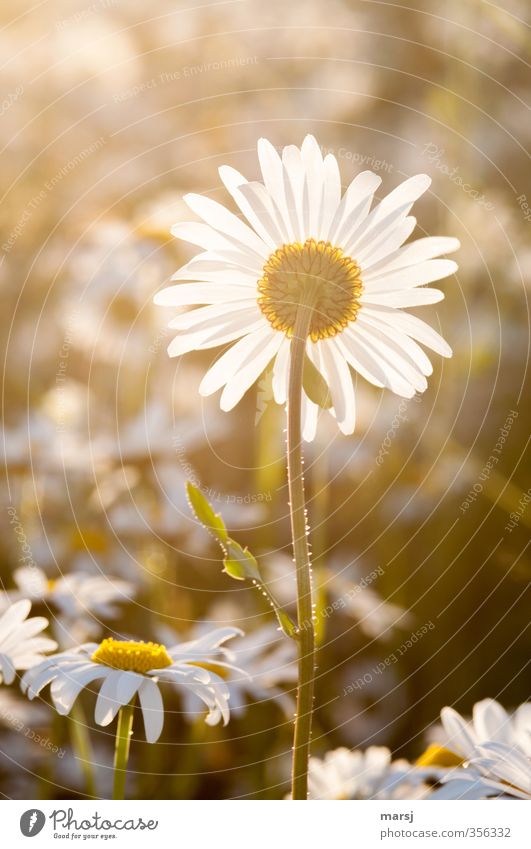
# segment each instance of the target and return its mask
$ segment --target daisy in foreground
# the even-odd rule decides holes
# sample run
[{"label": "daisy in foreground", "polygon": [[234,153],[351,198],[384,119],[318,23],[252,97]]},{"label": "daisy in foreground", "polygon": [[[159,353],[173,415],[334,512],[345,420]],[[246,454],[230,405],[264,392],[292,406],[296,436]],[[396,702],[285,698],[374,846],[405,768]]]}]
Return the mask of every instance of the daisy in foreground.
[{"label": "daisy in foreground", "polygon": [[[173,276],[179,282],[154,296],[159,305],[199,307],[172,320],[169,326],[179,332],[168,348],[170,357],[235,342],[204,375],[199,392],[208,396],[222,387],[221,409],[231,410],[273,359],[273,393],[278,404],[286,403],[291,339],[295,331],[298,306],[305,304],[310,314],[304,328],[306,354],[328,384],[332,403],[330,410],[344,434],[353,433],[355,422],[355,398],[350,366],[371,383],[408,398],[425,390],[433,367],[417,342],[448,358],[452,354],[448,345],[430,326],[402,309],[436,303],[444,297],[437,288],[418,288],[452,274],[458,269],[454,261],[435,258],[456,250],[460,243],[455,238],[427,237],[402,246],[415,228],[416,219],[408,214],[414,202],[430,187],[430,177],[421,174],[404,181],[370,211],[381,178],[368,170],[357,175],[342,196],[338,163],[331,153],[323,158],[315,138],[307,135],[300,150],[292,145],[284,148],[281,157],[265,138],[257,143],[263,182],[250,181],[228,165],[219,169],[221,179],[245,218],[245,222],[211,199],[192,193],[183,199],[204,223],[177,223],[172,234],[205,249]],[[305,395],[304,438],[314,439],[318,407]]]},{"label": "daisy in foreground", "polygon": [[67,715],[81,691],[95,681],[102,680],[95,708],[95,720],[98,725],[107,726],[119,715],[116,738],[114,798],[123,798],[135,701],[138,696],[148,743],[156,743],[161,733],[164,720],[164,710],[160,687],[160,682],[167,682],[182,688],[200,698],[209,710],[205,720],[210,725],[229,721],[229,691],[223,678],[212,670],[212,666],[234,668],[224,660],[223,642],[243,633],[238,629],[226,627],[212,631],[199,639],[168,648],[161,644],[151,642],[105,639],[99,644],[87,643],[73,650],[51,656],[25,674],[21,684],[22,690],[30,700],[36,697],[46,685],[51,683],[51,698],[59,715]]},{"label": "daisy in foreground", "polygon": [[57,649],[57,643],[53,640],[43,636],[39,636],[49,623],[45,617],[37,617],[27,618],[31,608],[31,602],[25,598],[11,605],[0,617],[0,683],[11,684],[15,680],[16,670],[28,670],[41,662],[45,653]]},{"label": "daisy in foreground", "polygon": [[169,324],[178,334],[167,349],[171,356],[230,344],[203,377],[198,391],[207,397],[221,388],[220,408],[230,411],[271,364],[274,400],[287,406],[287,449],[290,513],[296,575],[299,662],[292,777],[294,799],[307,799],[313,696],[315,643],[313,602],[303,475],[301,439],[314,440],[319,407],[327,408],[344,434],[352,433],[355,426],[355,399],[352,369],[376,386],[408,398],[425,390],[433,366],[419,343],[444,356],[452,356],[449,346],[430,326],[403,309],[436,303],[444,297],[439,290],[424,285],[451,275],[458,268],[453,261],[437,258],[460,247],[456,238],[427,237],[405,245],[417,222],[409,213],[414,203],[430,186],[430,178],[421,174],[406,180],[371,209],[381,178],[368,170],[357,175],[342,196],[338,162],[331,153],[324,157],[314,136],[306,136],[301,147],[286,146],[280,155],[265,138],[257,142],[262,181],[249,181],[235,169],[224,165],[218,172],[243,219],[209,198],[192,193],[183,199],[202,222],[178,223],[172,231],[176,236],[204,249],[173,276],[177,283],[159,292],[154,299],[160,305],[194,308],[175,317]]}]

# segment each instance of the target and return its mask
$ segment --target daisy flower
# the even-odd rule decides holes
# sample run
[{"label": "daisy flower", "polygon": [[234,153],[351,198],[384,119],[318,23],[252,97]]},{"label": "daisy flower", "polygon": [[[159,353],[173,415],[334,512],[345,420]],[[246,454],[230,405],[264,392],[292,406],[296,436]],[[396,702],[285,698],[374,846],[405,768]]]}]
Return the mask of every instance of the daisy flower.
[{"label": "daisy flower", "polygon": [[345,800],[390,799],[409,799],[422,798],[430,792],[428,786],[424,785],[425,771],[413,767],[408,761],[403,759],[393,762],[388,748],[373,746],[364,751],[356,750],[352,751],[342,747],[327,753],[323,759],[312,757],[309,762],[309,773],[308,782],[310,799],[341,799]]},{"label": "daisy flower", "polygon": [[222,718],[225,725],[229,721],[228,690],[224,679],[212,670],[213,660],[217,666],[228,666],[224,660],[220,660],[220,647],[226,640],[243,633],[237,628],[222,628],[205,635],[200,639],[167,648],[161,644],[151,642],[120,640],[106,638],[100,644],[86,643],[74,650],[53,655],[26,673],[21,684],[22,690],[30,700],[36,697],[45,686],[51,683],[51,697],[58,714],[67,715],[81,691],[94,681],[102,681],[95,707],[95,722],[101,726],[108,726],[121,708],[131,704],[138,694],[147,741],[154,744],[158,739],[163,728],[164,710],[159,683],[167,682],[197,695],[208,708],[206,723],[215,726]]},{"label": "daisy flower", "polygon": [[[259,702],[274,700],[288,716],[293,714],[294,702],[291,696],[281,686],[292,684],[297,681],[296,652],[293,642],[283,639],[276,624],[271,623],[263,626],[237,640],[231,650],[225,654],[225,659],[237,664],[237,667],[229,666],[226,671],[219,669],[220,674],[225,678],[229,690],[231,715],[241,717],[246,712],[248,700]],[[197,700],[191,690],[186,695],[184,702],[186,713],[193,718],[197,712],[195,707]],[[240,673],[237,668],[245,670],[245,674]],[[211,668],[216,671],[215,661]],[[199,626],[199,630],[203,631],[203,626]]]},{"label": "daisy flower", "polygon": [[[445,706],[441,712],[442,727],[438,733],[444,744],[432,744],[416,763],[421,766],[436,765],[456,768],[448,771],[440,778],[444,785],[432,795],[434,799],[482,799],[502,794],[527,799],[531,785],[531,703],[524,703],[511,715],[499,703],[492,699],[484,699],[473,706],[472,720],[466,721],[456,710]],[[506,776],[513,776],[514,781]]]},{"label": "daisy flower", "polygon": [[[440,290],[423,286],[456,272],[456,263],[438,256],[457,250],[459,243],[455,238],[428,237],[403,245],[415,228],[416,220],[409,213],[413,204],[430,186],[430,177],[421,174],[406,180],[371,209],[381,178],[368,170],[357,175],[342,196],[338,163],[332,154],[323,155],[314,137],[307,135],[300,149],[293,145],[285,147],[280,155],[266,138],[257,142],[262,181],[250,181],[228,165],[219,169],[221,179],[241,212],[243,220],[210,198],[188,193],[183,200],[202,221],[177,223],[172,234],[204,249],[173,276],[177,283],[157,293],[154,301],[160,305],[197,308],[174,317],[169,326],[179,333],[167,348],[171,356],[233,343],[203,376],[199,390],[205,397],[223,388],[220,405],[226,412],[234,407],[272,361],[273,365],[273,393],[277,404],[286,403],[291,341],[300,305],[312,310],[305,352],[328,386],[331,399],[330,412],[343,433],[352,434],[355,424],[355,399],[351,368],[377,387],[386,387],[407,399],[425,390],[433,367],[418,342],[445,357],[452,356],[449,346],[429,325],[403,309],[436,303],[444,297]],[[315,435],[318,406],[305,394],[303,437],[310,442]]]},{"label": "daisy flower", "polygon": [[43,661],[43,654],[57,648],[57,643],[46,637],[38,636],[48,625],[48,620],[43,617],[37,617],[27,618],[31,608],[31,602],[27,599],[22,599],[11,605],[0,617],[0,683],[10,684],[14,681],[16,670],[28,670]]}]

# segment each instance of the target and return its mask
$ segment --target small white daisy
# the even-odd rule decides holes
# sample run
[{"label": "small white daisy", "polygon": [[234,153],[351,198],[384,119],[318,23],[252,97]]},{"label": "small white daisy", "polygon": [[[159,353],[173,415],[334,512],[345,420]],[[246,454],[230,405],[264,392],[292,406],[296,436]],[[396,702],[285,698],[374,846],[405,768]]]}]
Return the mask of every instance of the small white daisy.
[{"label": "small white daisy", "polygon": [[[292,717],[294,709],[294,700],[285,690],[282,685],[294,684],[297,680],[296,651],[293,641],[287,641],[280,632],[276,624],[267,624],[243,636],[232,645],[230,651],[225,650],[225,659],[237,664],[237,668],[229,665],[226,670],[219,670],[225,679],[229,690],[231,715],[241,717],[246,711],[249,701],[262,702],[274,700],[288,716]],[[188,692],[184,704],[186,713],[192,718],[198,713],[195,707],[197,700],[192,692]],[[215,660],[210,667],[216,672]]]},{"label": "small white daisy", "polygon": [[[484,799],[502,794],[519,798],[527,798],[531,768],[531,703],[524,703],[511,715],[494,699],[484,699],[474,705],[472,719],[468,722],[456,711],[448,706],[441,710],[442,727],[437,733],[439,745],[432,744],[417,763],[423,765],[457,766],[440,776],[443,786],[434,792],[433,799]],[[520,778],[514,782],[506,777],[510,775]]]},{"label": "small white daisy", "polygon": [[518,747],[531,758],[531,703],[522,704],[513,714],[509,714],[499,703],[492,699],[485,699],[474,704],[471,721],[466,721],[454,708],[444,707],[441,711],[441,721],[446,734],[445,747],[462,757],[464,762],[478,756],[478,747],[489,743],[499,743]]},{"label": "small white daisy", "polygon": [[[273,360],[273,390],[276,403],[286,403],[291,338],[298,308],[303,301],[313,310],[305,353],[329,386],[332,403],[330,410],[344,434],[352,433],[355,425],[355,401],[351,367],[371,383],[408,398],[425,390],[433,367],[417,341],[445,357],[452,356],[449,346],[430,326],[402,309],[436,303],[444,297],[438,289],[420,287],[454,273],[457,267],[454,261],[436,258],[459,248],[457,239],[431,236],[403,245],[417,223],[409,213],[414,202],[430,185],[430,177],[421,174],[404,181],[371,210],[372,200],[382,178],[367,170],[357,175],[342,196],[338,162],[331,153],[323,157],[315,138],[307,135],[300,149],[293,145],[284,148],[281,157],[266,138],[258,141],[258,154],[263,182],[249,181],[228,165],[219,169],[220,176],[246,222],[215,201],[193,193],[183,199],[203,221],[175,224],[172,234],[204,249],[172,277],[178,282],[155,295],[157,304],[180,307],[197,306],[172,320],[169,326],[180,332],[167,349],[171,356],[233,343],[205,374],[198,391],[206,397],[223,387],[220,404],[223,411],[232,409]],[[315,435],[318,407],[304,395],[304,438],[310,442]]]},{"label": "small white daisy", "polygon": [[27,599],[22,599],[11,605],[0,618],[0,683],[10,684],[14,681],[16,670],[28,670],[41,662],[44,654],[57,648],[57,643],[53,640],[39,635],[48,625],[48,620],[44,617],[27,618],[31,608],[31,602]]},{"label": "small white daisy", "polygon": [[393,762],[389,748],[373,746],[364,751],[339,748],[327,753],[323,759],[312,757],[309,762],[309,799],[329,799],[360,800],[377,799],[411,799],[422,798],[429,793],[429,787],[423,783],[427,772],[413,766],[406,760],[402,759]]},{"label": "small white daisy", "polygon": [[237,628],[223,628],[211,632],[200,639],[167,648],[162,644],[138,641],[125,641],[107,638],[99,644],[87,643],[72,651],[54,655],[30,670],[22,679],[22,690],[30,700],[36,697],[47,684],[51,683],[51,696],[57,712],[62,715],[68,714],[82,689],[97,680],[102,680],[95,708],[95,722],[101,726],[107,726],[113,721],[120,708],[129,704],[138,695],[143,717],[147,741],[154,744],[161,734],[164,720],[164,709],[159,684],[166,681],[193,693],[208,707],[207,724],[214,725],[222,719],[225,725],[229,720],[229,691],[223,678],[212,670],[212,664],[227,666],[225,662],[219,659],[220,645],[228,639],[243,633]]}]

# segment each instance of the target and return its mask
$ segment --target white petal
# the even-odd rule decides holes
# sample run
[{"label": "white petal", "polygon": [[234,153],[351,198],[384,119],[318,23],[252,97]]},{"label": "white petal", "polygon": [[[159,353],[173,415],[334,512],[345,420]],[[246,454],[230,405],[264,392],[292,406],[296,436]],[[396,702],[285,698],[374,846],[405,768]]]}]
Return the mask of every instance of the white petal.
[{"label": "white petal", "polygon": [[221,410],[229,411],[235,406],[260,375],[278,351],[284,336],[279,332],[274,331],[270,337],[255,353],[252,359],[244,364],[227,382],[220,399]]},{"label": "white petal", "polygon": [[225,352],[204,375],[199,388],[200,395],[208,396],[226,384],[237,371],[241,367],[253,359],[256,353],[266,344],[272,333],[276,333],[264,318],[264,325],[261,329],[250,334],[241,339]]},{"label": "white petal", "polygon": [[164,720],[164,710],[162,697],[157,683],[149,679],[145,679],[140,686],[138,693],[143,716],[145,730],[147,742],[154,743],[158,740],[162,731]]},{"label": "white petal", "polygon": [[445,357],[452,357],[452,350],[442,337],[426,323],[414,315],[390,308],[366,306],[363,311],[365,317],[370,316],[376,318],[387,325],[392,328],[396,327],[407,335],[436,352]]},{"label": "white petal", "polygon": [[285,239],[279,226],[278,217],[272,201],[264,186],[257,182],[249,182],[234,169],[227,166],[223,166],[219,169],[220,177],[250,224],[273,252]]},{"label": "white petal", "polygon": [[263,323],[263,316],[257,315],[257,311],[254,307],[245,311],[241,310],[234,315],[221,317],[216,320],[209,321],[203,328],[193,328],[188,332],[183,332],[168,345],[168,353],[170,357],[178,356],[192,350],[196,350],[219,346],[259,329]]},{"label": "white petal", "polygon": [[77,668],[75,672],[71,672],[56,678],[52,683],[50,693],[57,711],[61,715],[67,715],[70,711],[80,691],[93,681],[106,676],[106,671],[104,666],[90,662]]},{"label": "white petal", "polygon": [[287,207],[284,186],[284,175],[282,161],[274,147],[267,139],[262,138],[257,142],[258,156],[265,186],[269,194],[275,203],[276,207],[283,222],[283,230],[286,234],[286,242],[292,242],[295,238],[290,217]]},{"label": "white petal", "polygon": [[305,393],[303,393],[302,400],[302,437],[304,441],[309,443],[314,440],[317,428],[319,407],[307,397]]},{"label": "white petal", "polygon": [[382,383],[394,392],[402,397],[411,398],[415,393],[415,388],[397,369],[389,360],[389,356],[383,356],[381,351],[373,344],[363,331],[359,332],[354,328],[345,330],[337,339],[348,346],[347,350],[353,349],[354,356],[359,356],[363,352],[365,360],[370,366],[369,371],[374,374]]},{"label": "white petal", "polygon": [[187,195],[183,198],[189,207],[210,226],[236,240],[247,248],[265,259],[270,252],[267,246],[252,229],[245,224],[236,216],[220,204],[211,199],[193,193]]},{"label": "white petal", "polygon": [[26,619],[31,609],[31,602],[25,598],[12,604],[0,618],[0,649],[6,637],[18,626]]},{"label": "white petal", "polygon": [[331,154],[327,154],[324,159],[324,183],[322,207],[318,234],[321,239],[327,240],[332,222],[340,204],[341,200],[341,181],[339,169],[336,158]]},{"label": "white petal", "polygon": [[360,303],[373,304],[377,306],[402,307],[412,307],[426,305],[436,303],[444,299],[444,293],[437,289],[427,287],[425,288],[416,288],[386,293],[376,293],[364,292],[360,298]]},{"label": "white petal", "polygon": [[424,352],[410,337],[403,333],[397,328],[393,328],[380,322],[364,312],[363,316],[358,318],[359,325],[366,328],[369,332],[373,332],[382,341],[394,348],[395,346],[405,353],[407,358],[411,359],[419,370],[425,375],[431,375],[433,371],[432,365],[429,359]]},{"label": "white petal", "polygon": [[391,255],[374,265],[367,266],[373,272],[385,273],[431,259],[440,255],[453,252],[460,248],[459,240],[449,237],[425,237],[416,240],[400,248]]},{"label": "white petal", "polygon": [[323,375],[330,389],[335,417],[342,432],[347,435],[353,433],[355,426],[355,402],[353,382],[349,367],[345,359],[341,354],[338,348],[332,344],[333,340],[323,340],[317,343],[320,356],[319,369]]},{"label": "white petal", "polygon": [[145,679],[144,677],[136,673],[126,671],[112,670],[106,678],[100,690],[96,704],[95,715],[95,720],[98,725],[105,726],[111,723],[120,708],[129,703]]},{"label": "white petal", "polygon": [[384,275],[380,274],[363,274],[363,282],[367,292],[390,292],[417,287],[446,277],[454,273],[457,269],[457,265],[453,260],[434,259],[402,269],[394,270]]},{"label": "white petal", "polygon": [[385,233],[379,233],[369,240],[363,243],[363,248],[356,249],[356,258],[360,266],[364,270],[381,259],[388,256],[393,253],[407,240],[414,230],[416,225],[416,219],[412,216],[408,216],[404,218],[400,216],[399,220],[386,228]]},{"label": "white petal", "polygon": [[384,375],[380,366],[361,345],[358,345],[353,334],[342,333],[333,340],[340,353],[357,372],[369,382],[382,389],[386,384]]},{"label": "white petal", "polygon": [[286,336],[281,344],[274,363],[273,369],[272,384],[274,398],[277,404],[286,404],[287,392],[288,372],[290,356],[290,339]]},{"label": "white petal", "polygon": [[369,210],[376,190],[381,183],[381,177],[370,171],[364,171],[357,175],[347,189],[335,214],[330,227],[328,239],[335,244],[341,244],[346,240],[350,240],[357,227],[365,220]]},{"label": "white petal", "polygon": [[470,757],[475,751],[476,741],[466,723],[460,715],[453,709],[449,707],[444,707],[441,711],[441,720],[445,731],[449,738],[448,748],[466,758]]},{"label": "white petal", "polygon": [[308,207],[306,230],[305,236],[319,235],[323,200],[324,178],[324,171],[322,154],[316,139],[311,135],[306,135],[301,148],[301,156],[305,172],[306,196]]},{"label": "white petal", "polygon": [[289,145],[283,148],[282,156],[284,189],[286,200],[286,205],[291,224],[291,229],[294,235],[295,240],[304,241],[305,237],[306,225],[303,206],[303,199],[305,179],[305,174],[300,151],[295,145]]},{"label": "white petal", "polygon": [[218,282],[214,283],[207,283],[196,282],[192,283],[183,283],[163,289],[154,295],[154,302],[159,305],[168,306],[186,306],[204,304],[215,304],[241,300],[247,296],[248,288],[244,285],[237,285]]},{"label": "white petal", "polygon": [[426,391],[427,383],[426,378],[419,370],[417,365],[408,355],[403,353],[399,345],[392,339],[374,328],[365,326],[362,321],[357,320],[355,330],[356,336],[375,352],[387,366],[400,374],[404,380],[420,392]]},{"label": "white petal", "polygon": [[1,673],[0,678],[0,683],[3,678],[3,682],[8,685],[14,682],[15,676],[15,667],[11,658],[7,654],[0,653],[0,669]]}]

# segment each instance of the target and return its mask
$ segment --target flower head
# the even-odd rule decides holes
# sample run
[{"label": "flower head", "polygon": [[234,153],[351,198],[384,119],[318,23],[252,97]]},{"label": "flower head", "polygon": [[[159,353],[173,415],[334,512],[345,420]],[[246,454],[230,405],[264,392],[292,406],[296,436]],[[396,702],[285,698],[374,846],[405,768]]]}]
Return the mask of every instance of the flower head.
[{"label": "flower head", "polygon": [[48,625],[48,620],[44,617],[37,617],[27,618],[31,608],[31,602],[25,598],[11,605],[0,618],[0,683],[11,684],[14,680],[16,670],[27,670],[41,662],[45,652],[53,651],[57,646],[56,642],[46,637],[38,636]]},{"label": "flower head", "polygon": [[218,665],[227,665],[219,660],[221,646],[224,641],[242,633],[236,627],[213,630],[198,640],[167,648],[159,643],[106,638],[99,644],[87,643],[72,651],[53,655],[27,673],[22,680],[22,689],[31,700],[47,685],[51,683],[51,696],[57,712],[62,715],[68,714],[81,690],[96,680],[102,681],[95,708],[95,722],[102,726],[110,725],[121,707],[127,705],[138,695],[148,742],[156,742],[162,730],[164,718],[163,702],[159,686],[161,682],[171,683],[198,697],[208,707],[207,724],[214,725],[223,719],[225,725],[229,721],[228,689],[222,677],[211,669],[213,660]]},{"label": "flower head", "polygon": [[427,772],[414,767],[405,759],[392,762],[390,750],[385,747],[372,746],[364,751],[341,748],[328,752],[323,759],[312,757],[309,762],[309,799],[408,799],[421,798],[429,792],[429,788],[423,784]]},{"label": "flower head", "polygon": [[[168,348],[170,356],[233,343],[205,374],[199,389],[206,396],[222,388],[221,409],[231,410],[273,360],[273,394],[278,404],[286,401],[290,348],[298,308],[303,305],[312,310],[305,353],[330,388],[331,411],[343,433],[352,433],[355,425],[355,401],[351,368],[370,382],[407,398],[425,390],[433,367],[418,342],[447,357],[452,355],[449,346],[430,326],[402,309],[435,303],[444,297],[438,289],[419,287],[452,274],[458,268],[453,261],[436,258],[460,247],[456,238],[425,237],[404,246],[417,221],[408,214],[415,200],[429,187],[430,178],[420,174],[403,182],[371,210],[373,197],[382,179],[368,170],[357,175],[342,196],[338,163],[331,153],[323,157],[315,138],[307,135],[300,149],[290,144],[280,155],[265,138],[257,142],[262,181],[249,182],[231,167],[220,167],[221,179],[242,213],[244,221],[211,199],[191,193],[183,199],[203,222],[176,224],[173,234],[204,249],[173,276],[178,283],[157,293],[156,302],[163,305],[197,307],[175,318],[169,325],[179,332]],[[305,394],[304,438],[311,442],[316,428],[318,406]]]}]

